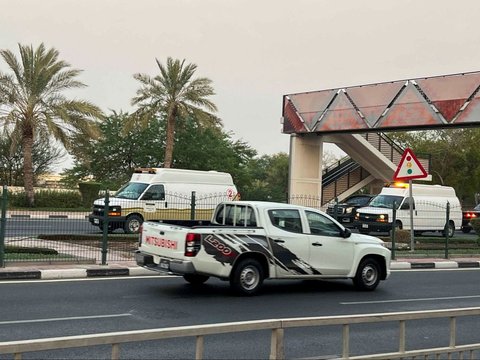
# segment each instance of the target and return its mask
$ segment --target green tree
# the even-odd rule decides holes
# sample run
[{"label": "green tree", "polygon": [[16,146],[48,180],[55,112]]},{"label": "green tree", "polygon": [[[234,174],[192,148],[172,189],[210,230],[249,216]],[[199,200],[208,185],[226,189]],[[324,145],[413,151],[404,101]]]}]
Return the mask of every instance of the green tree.
[{"label": "green tree", "polygon": [[[77,139],[71,153],[74,158],[74,167],[64,173],[67,177],[66,181],[70,185],[75,185],[80,181],[90,176],[110,189],[116,189],[122,184],[129,180],[135,167],[158,167],[163,160],[163,153],[165,142],[165,121],[156,118],[149,122],[146,127],[124,131],[125,122],[129,121],[130,115],[122,113],[118,114],[114,112],[99,126],[101,135],[97,140]],[[246,169],[251,158],[257,153],[246,144],[240,141],[234,141],[220,128],[203,128],[196,122],[190,119],[179,119],[175,140],[176,148],[174,160],[177,168],[201,170],[214,170],[227,172],[231,174],[239,190],[247,186],[249,182]]]},{"label": "green tree", "polygon": [[79,182],[92,176],[105,187],[115,191],[124,183],[128,181],[135,168],[140,167],[158,167],[163,159],[164,142],[162,134],[164,134],[164,122],[156,119],[150,121],[146,127],[138,129],[133,128],[128,131],[124,131],[125,125],[131,115],[121,112],[112,112],[99,126],[100,136],[96,139],[77,137],[72,148],[72,155],[74,159],[74,167],[64,172],[65,177],[64,182],[70,186],[76,186]]},{"label": "green tree", "polygon": [[289,159],[288,154],[282,152],[272,155],[264,155],[259,158],[252,159],[249,165],[249,173],[251,182],[247,188],[242,194],[242,199],[286,202],[287,199]]},{"label": "green tree", "polygon": [[67,150],[70,146],[70,139],[72,134],[79,133],[90,138],[96,135],[95,120],[102,117],[102,112],[98,107],[86,101],[78,100],[71,100],[62,95],[65,91],[86,86],[76,79],[81,70],[71,69],[68,63],[59,59],[59,52],[53,48],[47,50],[42,42],[36,50],[31,46],[26,46],[19,44],[20,60],[9,50],[0,50],[0,54],[12,73],[8,74],[0,72],[0,121],[6,132],[11,130],[13,140],[19,139],[23,152],[23,167],[25,192],[30,206],[34,205],[34,175],[32,154],[33,144],[36,137],[54,138],[64,145]]},{"label": "green tree", "polygon": [[[13,148],[11,136],[0,137],[0,183],[10,186],[22,186],[24,177],[23,172],[23,152],[20,146]],[[59,160],[64,156],[64,152],[60,148],[51,146],[48,140],[42,137],[37,137],[33,143],[32,152],[33,171],[36,179],[41,174],[50,171],[52,167],[57,164]]]},{"label": "green tree", "polygon": [[141,87],[136,91],[137,96],[132,99],[132,105],[138,105],[137,116],[127,124],[127,129],[131,128],[136,122],[145,127],[147,123],[157,118],[166,118],[166,129],[165,156],[163,166],[169,169],[173,164],[173,155],[175,139],[175,130],[178,119],[183,118],[191,118],[205,126],[216,126],[220,123],[219,119],[212,115],[217,109],[215,104],[207,98],[215,94],[210,79],[202,77],[198,78],[193,78],[198,65],[190,63],[185,65],[185,60],[180,61],[168,57],[166,66],[155,59],[161,73],[154,77],[144,74],[135,74],[134,78],[141,83]]},{"label": "green tree", "polygon": [[203,127],[199,124],[191,119],[181,120],[180,119],[176,134],[176,141],[174,159],[176,167],[199,170],[213,170],[227,172],[231,174],[239,191],[243,194],[243,190],[249,186],[251,179],[248,175],[248,170],[251,159],[255,157],[257,153],[246,143],[240,140],[234,141],[231,133],[224,132],[221,128],[213,127]]},{"label": "green tree", "polygon": [[434,184],[438,184],[451,186],[455,188],[457,195],[463,203],[470,207],[474,202],[474,194],[480,192],[480,129],[476,128],[470,128],[466,129],[451,129],[393,133],[388,135],[402,146],[411,148],[417,156],[431,155],[431,160],[430,173],[432,176]]}]

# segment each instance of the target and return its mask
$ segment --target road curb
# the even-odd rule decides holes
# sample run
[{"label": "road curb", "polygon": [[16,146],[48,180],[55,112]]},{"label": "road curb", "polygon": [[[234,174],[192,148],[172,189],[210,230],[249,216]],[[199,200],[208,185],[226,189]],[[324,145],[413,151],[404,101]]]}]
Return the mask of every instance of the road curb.
[{"label": "road curb", "polygon": [[128,267],[122,268],[116,267],[114,268],[92,268],[88,269],[84,268],[58,269],[26,270],[24,271],[16,269],[17,270],[0,269],[0,280],[40,279],[42,280],[61,279],[94,278],[105,277],[132,276],[158,276],[162,274],[139,267]]},{"label": "road curb", "polygon": [[410,262],[408,261],[392,261],[391,266],[391,270],[400,270],[423,269],[443,269],[466,268],[480,268],[480,261],[427,261],[423,262],[415,261]]},{"label": "road curb", "polygon": [[[93,278],[110,277],[147,276],[161,276],[160,273],[146,269],[137,266],[137,267],[79,268],[58,269],[26,270],[19,270],[18,267],[14,270],[10,270],[7,268],[0,268],[0,280],[22,280],[36,279],[40,280],[63,279]],[[480,261],[427,261],[421,262],[417,260],[411,262],[410,261],[392,261],[391,266],[391,270],[419,270],[424,269],[428,270],[435,269],[480,268]]]}]

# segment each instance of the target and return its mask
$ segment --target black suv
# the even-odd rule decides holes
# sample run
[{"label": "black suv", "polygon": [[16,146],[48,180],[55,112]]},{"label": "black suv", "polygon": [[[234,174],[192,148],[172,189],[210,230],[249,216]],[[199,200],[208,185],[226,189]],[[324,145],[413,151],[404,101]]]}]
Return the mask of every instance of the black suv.
[{"label": "black suv", "polygon": [[343,202],[338,204],[337,209],[337,214],[335,217],[335,204],[329,205],[327,209],[327,213],[331,216],[337,219],[340,223],[346,227],[352,227],[354,218],[356,213],[356,209],[363,207],[368,206],[368,204],[375,195],[367,194],[357,194],[349,197]]}]

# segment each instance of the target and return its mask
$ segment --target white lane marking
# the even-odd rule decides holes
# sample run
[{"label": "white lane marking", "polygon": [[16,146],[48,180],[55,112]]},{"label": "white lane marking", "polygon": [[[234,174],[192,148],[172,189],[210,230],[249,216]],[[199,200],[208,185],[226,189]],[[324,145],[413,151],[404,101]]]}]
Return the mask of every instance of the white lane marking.
[{"label": "white lane marking", "polygon": [[113,276],[97,277],[79,278],[75,279],[76,278],[56,279],[45,279],[23,280],[8,280],[0,281],[0,285],[5,284],[23,284],[27,283],[31,284],[32,283],[40,284],[48,282],[63,282],[86,281],[97,281],[120,280],[130,280],[141,279],[164,278],[179,278],[179,276],[173,275],[161,275],[153,273],[152,275],[136,276],[125,276],[117,277]]},{"label": "white lane marking", "polygon": [[83,316],[75,317],[55,318],[37,319],[23,320],[1,321],[0,320],[0,325],[16,324],[31,323],[49,322],[62,321],[80,320],[91,319],[113,318],[118,317],[122,317],[131,316],[133,315],[129,313],[125,313],[123,314],[100,315],[94,316]]},{"label": "white lane marking", "polygon": [[471,296],[463,296],[447,297],[425,298],[404,299],[386,300],[373,301],[351,302],[340,302],[341,305],[348,305],[369,304],[392,303],[410,302],[421,301],[427,301],[448,300],[469,299],[476,298],[480,298],[480,295],[473,295]]}]

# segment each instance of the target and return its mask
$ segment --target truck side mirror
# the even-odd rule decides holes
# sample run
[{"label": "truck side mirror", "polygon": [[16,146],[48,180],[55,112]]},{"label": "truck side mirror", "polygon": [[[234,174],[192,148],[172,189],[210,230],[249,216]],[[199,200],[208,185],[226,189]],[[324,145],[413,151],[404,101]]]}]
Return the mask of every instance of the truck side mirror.
[{"label": "truck side mirror", "polygon": [[351,230],[347,228],[345,228],[340,232],[340,236],[344,238],[349,238],[351,235]]}]

